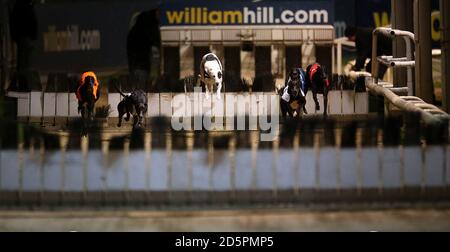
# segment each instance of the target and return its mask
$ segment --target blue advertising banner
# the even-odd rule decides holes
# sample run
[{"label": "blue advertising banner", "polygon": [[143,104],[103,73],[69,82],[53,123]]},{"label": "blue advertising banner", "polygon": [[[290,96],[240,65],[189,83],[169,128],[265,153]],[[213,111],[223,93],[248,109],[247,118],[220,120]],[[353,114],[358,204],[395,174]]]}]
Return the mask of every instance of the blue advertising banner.
[{"label": "blue advertising banner", "polygon": [[334,20],[334,1],[329,0],[309,1],[223,1],[166,1],[161,6],[161,26],[182,26],[221,25],[314,25],[333,24]]}]

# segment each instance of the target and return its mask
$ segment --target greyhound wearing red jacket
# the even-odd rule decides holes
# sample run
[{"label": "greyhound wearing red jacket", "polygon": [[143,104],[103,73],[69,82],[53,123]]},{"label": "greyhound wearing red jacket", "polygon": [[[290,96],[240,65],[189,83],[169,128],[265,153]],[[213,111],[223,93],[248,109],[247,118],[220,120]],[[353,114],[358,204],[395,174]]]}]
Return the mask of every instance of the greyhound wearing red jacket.
[{"label": "greyhound wearing red jacket", "polygon": [[324,110],[323,115],[327,117],[328,97],[328,91],[330,88],[330,83],[328,77],[326,73],[326,68],[318,63],[310,64],[306,69],[306,79],[307,85],[311,90],[313,95],[313,99],[315,103],[315,109],[320,111],[320,106],[317,97],[317,93],[323,94],[324,104]]}]

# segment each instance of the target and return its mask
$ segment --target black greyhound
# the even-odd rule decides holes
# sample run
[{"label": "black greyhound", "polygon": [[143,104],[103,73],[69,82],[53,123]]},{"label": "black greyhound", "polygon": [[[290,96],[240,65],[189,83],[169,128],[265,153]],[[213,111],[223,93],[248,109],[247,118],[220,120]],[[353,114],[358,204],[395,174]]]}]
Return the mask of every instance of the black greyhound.
[{"label": "black greyhound", "polygon": [[134,90],[128,95],[124,94],[121,90],[116,87],[117,91],[125,98],[118,104],[117,108],[119,115],[119,121],[117,126],[121,128],[122,122],[122,117],[126,114],[125,121],[129,121],[131,115],[133,115],[133,127],[142,126],[143,118],[144,118],[148,108],[148,104],[147,97],[144,91],[140,90]]},{"label": "black greyhound", "polygon": [[330,83],[327,76],[326,72],[326,68],[318,63],[315,63],[308,66],[306,70],[306,84],[311,90],[313,95],[313,99],[315,103],[315,109],[320,111],[320,106],[317,97],[317,93],[323,94],[324,104],[324,110],[323,115],[327,117],[328,97],[328,91],[330,88]]}]

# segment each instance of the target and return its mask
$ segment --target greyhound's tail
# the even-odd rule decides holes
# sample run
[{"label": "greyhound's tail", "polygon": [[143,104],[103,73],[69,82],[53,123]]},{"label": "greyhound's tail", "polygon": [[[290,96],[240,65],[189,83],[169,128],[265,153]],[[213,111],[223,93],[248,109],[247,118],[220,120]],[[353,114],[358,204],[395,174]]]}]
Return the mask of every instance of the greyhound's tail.
[{"label": "greyhound's tail", "polygon": [[128,96],[126,95],[125,95],[117,85],[115,82],[114,86],[117,91],[118,91],[121,96],[126,97]]}]

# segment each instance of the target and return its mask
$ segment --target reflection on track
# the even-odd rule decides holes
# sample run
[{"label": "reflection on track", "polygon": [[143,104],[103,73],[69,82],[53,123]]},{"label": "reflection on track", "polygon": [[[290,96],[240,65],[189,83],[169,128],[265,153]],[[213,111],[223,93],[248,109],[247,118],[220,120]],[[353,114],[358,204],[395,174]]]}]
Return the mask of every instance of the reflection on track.
[{"label": "reflection on track", "polygon": [[[31,130],[24,126],[16,127],[20,137],[15,148],[13,144],[2,144],[0,169],[0,192],[5,198],[4,205],[41,203],[49,205],[71,199],[72,204],[84,204],[93,196],[91,203],[96,204],[116,202],[157,204],[170,202],[175,196],[177,202],[204,204],[215,202],[241,203],[258,202],[295,202],[299,200],[333,202],[337,200],[354,200],[362,195],[364,200],[410,199],[423,199],[424,192],[432,192],[431,199],[444,199],[438,191],[447,187],[450,178],[447,159],[450,155],[444,135],[445,129],[426,130],[409,118],[371,119],[341,121],[323,118],[287,121],[281,125],[277,138],[271,142],[261,142],[259,131],[230,131],[210,132],[204,131],[174,132],[162,121],[140,130],[92,129],[87,137],[81,137],[74,129],[54,131]],[[149,193],[155,196],[149,198]]]}]

